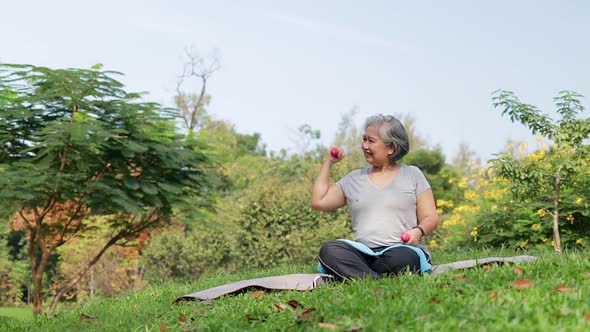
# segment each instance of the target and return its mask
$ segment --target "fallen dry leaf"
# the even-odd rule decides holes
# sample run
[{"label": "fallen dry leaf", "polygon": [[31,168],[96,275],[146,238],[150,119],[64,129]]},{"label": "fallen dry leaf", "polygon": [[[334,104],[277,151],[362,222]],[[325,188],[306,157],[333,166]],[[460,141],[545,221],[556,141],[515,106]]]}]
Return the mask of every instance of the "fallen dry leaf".
[{"label": "fallen dry leaf", "polygon": [[167,328],[166,324],[160,324],[159,328],[161,332],[162,331],[163,331],[167,329]]},{"label": "fallen dry leaf", "polygon": [[134,309],[138,309],[139,307],[140,306],[136,303],[133,305]]},{"label": "fallen dry leaf", "polygon": [[251,316],[247,314],[245,316],[248,320],[253,321],[260,321],[259,319]]},{"label": "fallen dry leaf", "polygon": [[439,303],[441,302],[440,298],[435,297],[431,299],[431,302],[434,303]]},{"label": "fallen dry leaf", "polygon": [[91,319],[95,319],[96,317],[97,316],[86,315],[88,314],[81,313],[80,316],[80,321],[83,322],[84,322]]},{"label": "fallen dry leaf", "polygon": [[564,293],[573,292],[577,289],[573,288],[567,288],[563,282],[562,284],[560,284],[554,288],[554,291]]},{"label": "fallen dry leaf", "polygon": [[373,292],[373,294],[377,295],[382,293],[385,291],[382,289],[375,289]]},{"label": "fallen dry leaf", "polygon": [[203,300],[201,303],[204,305],[209,305],[213,304],[213,300],[211,299],[205,299],[207,300]]},{"label": "fallen dry leaf", "polygon": [[253,292],[249,296],[249,298],[260,298],[264,296],[265,292],[261,290]]},{"label": "fallen dry leaf", "polygon": [[530,281],[532,280],[524,279],[518,279],[511,282],[511,284],[512,286],[517,289],[523,289],[530,288],[534,286],[534,282]]},{"label": "fallen dry leaf", "polygon": [[436,287],[440,288],[447,287],[451,286],[451,283],[447,282],[443,282],[439,283]]},{"label": "fallen dry leaf", "polygon": [[303,307],[299,302],[294,300],[291,300],[286,303],[286,304],[292,307],[293,308]]},{"label": "fallen dry leaf", "polygon": [[323,328],[327,329],[334,330],[338,328],[337,325],[331,323],[327,323],[319,322],[318,325],[319,328]]},{"label": "fallen dry leaf", "polygon": [[306,321],[310,321],[314,318],[312,314],[310,313],[316,310],[315,307],[311,307],[306,309],[305,309],[300,312],[295,314],[298,323]]},{"label": "fallen dry leaf", "polygon": [[522,275],[524,273],[524,269],[520,267],[516,267],[515,269],[514,267],[514,272],[518,275]]},{"label": "fallen dry leaf", "polygon": [[348,329],[344,330],[344,332],[353,332],[363,330],[363,327],[361,326],[354,326],[356,327],[352,327]]},{"label": "fallen dry leaf", "polygon": [[315,311],[316,309],[315,307],[312,307],[302,310],[301,315],[303,315],[310,312]]},{"label": "fallen dry leaf", "polygon": [[586,275],[586,278],[590,278],[590,271],[587,271],[585,275]]},{"label": "fallen dry leaf", "polygon": [[280,305],[275,304],[273,309],[275,312],[284,311],[287,307],[287,305],[285,304],[278,304]]},{"label": "fallen dry leaf", "polygon": [[584,315],[585,319],[590,321],[590,313],[585,313]]},{"label": "fallen dry leaf", "polygon": [[178,321],[180,325],[185,324],[186,320],[186,316],[184,314],[180,314],[178,318]]},{"label": "fallen dry leaf", "polygon": [[493,269],[493,266],[490,264],[486,264],[481,266],[483,267],[481,268],[487,269],[485,270],[489,270],[488,271]]},{"label": "fallen dry leaf", "polygon": [[465,279],[467,278],[465,274],[456,274],[451,278],[456,279]]},{"label": "fallen dry leaf", "polygon": [[297,321],[298,323],[303,322],[312,321],[314,317],[313,316],[312,314],[308,313],[303,313],[305,314],[297,315]]},{"label": "fallen dry leaf", "polygon": [[497,293],[496,291],[492,291],[490,294],[490,302],[494,302],[497,298]]}]

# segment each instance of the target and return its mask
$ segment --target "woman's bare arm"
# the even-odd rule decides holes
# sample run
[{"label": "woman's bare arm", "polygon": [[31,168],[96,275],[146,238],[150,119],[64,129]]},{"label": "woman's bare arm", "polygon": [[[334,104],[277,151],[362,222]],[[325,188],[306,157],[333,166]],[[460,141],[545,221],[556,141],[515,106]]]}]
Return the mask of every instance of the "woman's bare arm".
[{"label": "woman's bare arm", "polygon": [[342,159],[345,156],[341,153],[338,157],[329,156],[322,165],[319,174],[314,183],[311,202],[311,208],[322,211],[330,211],[338,209],[346,204],[346,200],[343,192],[337,186],[329,184],[330,172],[333,165]]}]

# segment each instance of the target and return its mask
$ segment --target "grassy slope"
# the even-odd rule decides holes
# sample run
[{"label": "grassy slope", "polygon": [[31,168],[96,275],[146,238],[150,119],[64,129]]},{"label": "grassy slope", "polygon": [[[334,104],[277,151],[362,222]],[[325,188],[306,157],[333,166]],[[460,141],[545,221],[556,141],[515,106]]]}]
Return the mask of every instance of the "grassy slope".
[{"label": "grassy slope", "polygon": [[[590,330],[590,269],[589,252],[566,253],[557,257],[550,251],[534,253],[541,259],[536,262],[517,265],[523,270],[521,276],[512,264],[451,272],[438,276],[404,276],[373,281],[355,281],[345,284],[337,283],[323,286],[311,292],[248,292],[215,300],[212,304],[189,302],[177,305],[170,304],[175,297],[195,291],[242,279],[290,273],[313,272],[313,266],[293,266],[268,270],[250,271],[232,275],[219,275],[204,279],[192,284],[165,284],[151,287],[139,292],[89,302],[74,310],[58,312],[50,317],[25,321],[11,320],[0,324],[0,330],[30,330],[59,331],[80,330],[159,331],[165,328],[178,331],[207,330],[306,330],[341,331],[359,326],[369,331],[402,330],[413,331],[543,331],[554,330],[575,331]],[[459,251],[435,254],[439,263],[491,256],[509,256],[515,253],[486,250],[482,251]],[[517,279],[525,279],[535,283],[529,288],[517,289],[511,283]],[[284,304],[292,299],[303,306],[295,309]],[[561,283],[566,285],[555,290]],[[278,311],[277,306],[285,308]]]}]

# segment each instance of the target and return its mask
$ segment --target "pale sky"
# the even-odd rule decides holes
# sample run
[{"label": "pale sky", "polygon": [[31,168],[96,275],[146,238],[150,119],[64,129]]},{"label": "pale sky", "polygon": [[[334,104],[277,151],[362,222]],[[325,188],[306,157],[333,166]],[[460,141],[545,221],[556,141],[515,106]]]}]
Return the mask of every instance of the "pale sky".
[{"label": "pale sky", "polygon": [[307,124],[321,131],[325,145],[332,143],[341,115],[356,105],[361,112],[355,117],[359,127],[368,115],[408,113],[416,120],[417,133],[433,145],[440,145],[449,162],[456,153],[461,142],[467,143],[484,160],[503,149],[508,138],[519,140],[532,138],[524,127],[512,124],[492,107],[491,93],[500,88],[514,91],[523,101],[536,105],[549,114],[554,114],[553,99],[560,90],[573,90],[585,96],[584,104],[590,107],[590,1],[576,1],[297,1],[103,0],[99,1],[33,0],[0,0],[0,62],[33,64],[56,68],[71,67],[88,68],[96,63],[104,63],[104,69],[122,71],[129,91],[149,91],[148,99],[171,107],[177,76],[182,70],[184,49],[191,46],[204,58],[218,51],[222,68],[209,79],[208,93],[213,97],[209,110],[217,119],[229,120],[242,133],[260,132],[268,150],[294,149],[294,133],[300,125]]}]

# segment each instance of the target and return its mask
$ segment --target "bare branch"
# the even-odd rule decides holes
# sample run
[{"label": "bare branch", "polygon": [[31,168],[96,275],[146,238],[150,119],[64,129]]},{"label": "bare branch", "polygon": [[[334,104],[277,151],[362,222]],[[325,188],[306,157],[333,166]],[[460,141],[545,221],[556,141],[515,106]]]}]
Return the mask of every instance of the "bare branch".
[{"label": "bare branch", "polygon": [[[220,69],[219,57],[214,54],[208,64],[205,59],[199,55],[192,49],[185,49],[185,55],[188,60],[183,67],[182,73],[178,78],[176,89],[176,106],[181,110],[184,123],[188,129],[193,130],[198,126],[198,120],[197,116],[205,101],[207,81],[210,76],[215,72]],[[185,93],[182,91],[182,87],[187,79],[194,78],[199,79],[201,87],[200,92],[196,97],[198,99],[192,104],[190,98],[195,94]]]}]

